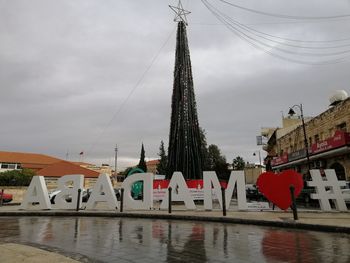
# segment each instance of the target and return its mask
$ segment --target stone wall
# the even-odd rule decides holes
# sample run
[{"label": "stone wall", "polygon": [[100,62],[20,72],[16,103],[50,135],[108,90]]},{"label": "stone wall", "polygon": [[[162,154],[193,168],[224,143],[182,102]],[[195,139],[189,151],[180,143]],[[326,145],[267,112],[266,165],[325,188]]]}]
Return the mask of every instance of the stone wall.
[{"label": "stone wall", "polygon": [[27,189],[27,187],[23,187],[5,186],[0,186],[0,192],[3,188],[4,189],[4,193],[8,194],[12,194],[13,195],[13,199],[11,203],[20,203],[23,199],[25,193]]},{"label": "stone wall", "polygon": [[256,184],[257,179],[262,172],[263,172],[262,168],[246,168],[244,169],[246,184]]}]

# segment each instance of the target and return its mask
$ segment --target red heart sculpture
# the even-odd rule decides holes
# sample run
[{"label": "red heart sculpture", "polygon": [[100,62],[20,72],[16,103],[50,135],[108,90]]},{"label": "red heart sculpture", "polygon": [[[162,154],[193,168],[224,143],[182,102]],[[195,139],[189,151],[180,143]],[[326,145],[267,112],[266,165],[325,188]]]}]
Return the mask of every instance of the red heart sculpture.
[{"label": "red heart sculpture", "polygon": [[281,209],[284,210],[288,209],[291,206],[292,202],[290,190],[290,186],[293,185],[295,189],[294,192],[295,198],[298,196],[303,188],[303,182],[302,175],[298,173],[293,170],[286,170],[279,174],[271,172],[267,172],[260,174],[260,175],[257,181],[257,185],[260,192],[270,201]]}]

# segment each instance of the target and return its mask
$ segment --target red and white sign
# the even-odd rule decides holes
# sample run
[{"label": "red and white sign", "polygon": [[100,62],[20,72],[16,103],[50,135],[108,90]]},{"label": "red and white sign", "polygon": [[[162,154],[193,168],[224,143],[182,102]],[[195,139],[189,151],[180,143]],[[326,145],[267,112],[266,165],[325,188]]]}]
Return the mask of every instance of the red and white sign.
[{"label": "red and white sign", "polygon": [[[204,200],[203,180],[186,180],[186,184],[189,190],[190,194],[194,201],[195,200]],[[169,180],[154,180],[153,183],[153,200],[158,201],[163,200],[168,190],[169,182]],[[227,182],[220,182],[221,187],[227,188]],[[217,198],[215,194],[213,192],[213,198]],[[177,202],[176,198],[172,200]]]},{"label": "red and white sign", "polygon": [[273,158],[271,162],[271,165],[274,166],[275,166],[289,162],[288,161],[288,154],[286,153],[278,157]]},{"label": "red and white sign", "polygon": [[323,141],[322,141],[312,144],[311,149],[312,154],[314,154],[322,152],[340,147],[350,143],[350,134],[342,131],[336,131],[334,136]]}]

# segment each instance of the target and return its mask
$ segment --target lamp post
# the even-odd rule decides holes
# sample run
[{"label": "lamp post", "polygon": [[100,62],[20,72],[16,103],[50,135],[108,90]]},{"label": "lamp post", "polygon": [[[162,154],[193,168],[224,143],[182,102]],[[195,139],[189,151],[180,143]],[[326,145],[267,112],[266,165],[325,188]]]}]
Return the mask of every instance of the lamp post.
[{"label": "lamp post", "polygon": [[257,151],[253,153],[253,156],[256,156],[256,152],[257,152],[259,157],[259,161],[260,167],[262,166],[261,157],[260,151]]},{"label": "lamp post", "polygon": [[298,105],[297,104],[293,106],[289,109],[288,115],[292,116],[297,113],[292,109],[296,107],[299,108],[300,112],[300,116],[302,121],[302,125],[304,137],[304,145],[306,149],[306,156],[307,160],[308,172],[309,172],[311,168],[310,164],[309,151],[309,147],[307,138],[306,134],[305,123],[304,119],[303,112],[302,104]]}]

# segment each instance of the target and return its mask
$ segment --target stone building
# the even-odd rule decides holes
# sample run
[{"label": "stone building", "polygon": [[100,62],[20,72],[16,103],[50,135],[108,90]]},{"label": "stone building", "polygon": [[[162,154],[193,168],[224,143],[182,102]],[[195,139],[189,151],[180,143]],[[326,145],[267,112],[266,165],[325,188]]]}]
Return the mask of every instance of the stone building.
[{"label": "stone building", "polygon": [[157,173],[157,167],[159,163],[159,160],[157,159],[155,160],[151,160],[146,162],[147,170],[147,172],[155,174]]},{"label": "stone building", "polygon": [[[292,168],[306,175],[309,168],[322,170],[325,169],[335,169],[338,179],[345,180],[350,180],[350,98],[346,98],[333,104],[330,108],[313,118],[305,118],[305,131],[307,143],[305,143],[305,138],[301,118],[299,117],[291,117],[283,118],[283,128],[264,129],[264,135],[268,137],[268,141],[264,148],[267,153],[266,161],[273,170],[283,170]],[[307,159],[306,144],[308,143],[309,163]]]},{"label": "stone building", "polygon": [[98,166],[94,164],[83,162],[71,162],[74,164],[87,169],[98,172],[100,174],[106,174],[110,177],[113,175],[114,171],[110,165],[108,164],[103,164],[100,166]]}]

